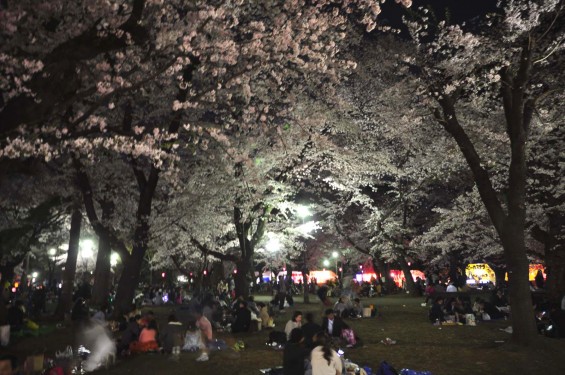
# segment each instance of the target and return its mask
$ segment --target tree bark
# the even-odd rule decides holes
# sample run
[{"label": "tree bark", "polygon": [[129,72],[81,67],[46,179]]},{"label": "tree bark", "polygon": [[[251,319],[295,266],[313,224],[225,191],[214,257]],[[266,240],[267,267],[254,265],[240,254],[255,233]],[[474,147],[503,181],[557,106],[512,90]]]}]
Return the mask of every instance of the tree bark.
[{"label": "tree bark", "polygon": [[114,316],[117,317],[129,312],[132,308],[132,304],[135,296],[135,290],[138,285],[143,262],[149,239],[150,230],[149,221],[151,211],[152,201],[159,177],[159,170],[152,166],[149,178],[146,179],[141,170],[134,170],[137,178],[140,191],[140,197],[136,217],[136,227],[134,235],[133,249],[131,255],[124,261],[124,268],[118,284],[115,302]]},{"label": "tree bark", "polygon": [[75,208],[72,213],[69,244],[63,277],[63,284],[61,294],[54,315],[56,319],[60,320],[64,319],[66,313],[70,312],[72,305],[72,299],[79,247],[80,233],[81,231],[82,215],[79,209]]},{"label": "tree bark", "polygon": [[384,284],[385,284],[386,290],[390,291],[394,290],[395,286],[394,282],[390,275],[390,270],[383,260],[376,256],[373,256],[372,259],[373,263],[373,267],[379,272],[380,276],[378,282],[382,284],[382,277],[386,278]]},{"label": "tree bark", "polygon": [[507,215],[504,211],[487,171],[483,167],[481,160],[472,142],[459,122],[457,117],[453,98],[445,94],[439,101],[443,113],[435,112],[436,118],[457,143],[471,170],[480,195],[491,220],[501,240],[509,273],[509,292],[513,331],[512,341],[521,346],[528,346],[533,343],[538,334],[536,328],[528,277],[529,262],[527,258],[524,237],[525,226],[526,148],[527,131],[531,118],[532,104],[525,100],[525,91],[530,75],[533,41],[529,40],[523,46],[518,69],[513,77],[509,67],[503,68],[501,72],[502,80],[501,93],[506,122],[506,130],[510,140],[511,159],[508,174]]},{"label": "tree bark", "polygon": [[[92,293],[92,304],[95,306],[102,306],[107,303],[111,284],[111,247],[109,238],[104,235],[99,236],[99,245],[94,276],[94,283]],[[108,203],[104,203],[102,206],[102,219],[104,222],[109,219],[112,212],[112,206]]]},{"label": "tree bark", "polygon": [[403,256],[399,256],[397,260],[403,273],[405,277],[405,287],[408,293],[412,296],[417,296],[417,291],[408,263],[404,257]]}]

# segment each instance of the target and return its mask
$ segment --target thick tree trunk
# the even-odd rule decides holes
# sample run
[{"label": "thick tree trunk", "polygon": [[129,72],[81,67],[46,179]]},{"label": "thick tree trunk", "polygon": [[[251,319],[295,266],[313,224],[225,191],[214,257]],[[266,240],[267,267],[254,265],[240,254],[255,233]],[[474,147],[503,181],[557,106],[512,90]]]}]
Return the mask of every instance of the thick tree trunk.
[{"label": "thick tree trunk", "polygon": [[373,267],[378,270],[381,276],[381,278],[379,278],[378,282],[382,284],[382,277],[386,278],[385,279],[384,283],[386,290],[390,291],[395,289],[395,284],[393,280],[390,275],[390,269],[384,261],[376,256],[372,256],[373,263]]},{"label": "thick tree trunk", "polygon": [[10,262],[6,262],[4,263],[0,263],[0,285],[4,285],[7,282],[12,283],[15,275],[14,268],[17,264],[14,264]]},{"label": "thick tree trunk", "polygon": [[110,262],[111,252],[110,241],[103,236],[99,238],[99,245],[94,276],[94,283],[92,293],[92,305],[97,306],[101,306],[108,301],[108,297],[111,281],[111,266]]},{"label": "thick tree trunk", "polygon": [[514,342],[523,345],[529,345],[538,334],[536,326],[528,276],[529,268],[529,260],[527,259],[524,242],[524,232],[523,227],[515,228],[509,226],[506,229],[506,235],[502,237],[502,242],[504,249],[504,253],[508,269],[509,295],[509,302],[511,309],[512,325],[513,329],[512,338]]},{"label": "thick tree trunk", "polygon": [[551,299],[555,302],[559,302],[565,295],[565,255],[564,251],[551,250],[545,256],[547,280],[546,281],[546,288]]},{"label": "thick tree trunk", "polygon": [[407,262],[403,257],[399,257],[398,262],[402,271],[403,271],[405,278],[405,287],[408,293],[412,296],[417,296],[417,290],[413,279],[410,270],[410,268]]},{"label": "thick tree trunk", "polygon": [[135,242],[132,254],[127,258],[118,284],[115,301],[114,313],[114,317],[118,317],[131,311],[135,295],[135,291],[138,285],[144,257],[146,249],[146,245],[148,238],[148,226],[138,226],[135,233]]},{"label": "thick tree trunk", "polygon": [[254,271],[252,265],[251,267],[251,262],[253,258],[253,250],[248,248],[246,254],[247,254],[246,258],[236,262],[237,272],[234,276],[235,287],[235,291],[236,297],[243,296],[246,300],[249,295],[249,287],[250,283],[249,280],[250,272]]},{"label": "thick tree trunk", "polygon": [[[99,237],[99,245],[94,276],[94,282],[92,294],[92,304],[95,306],[101,306],[108,301],[108,295],[110,290],[111,282],[111,241],[104,232]],[[113,209],[113,205],[110,203],[104,203],[102,206],[102,221],[106,222],[112,213]]]},{"label": "thick tree trunk", "polygon": [[81,229],[82,215],[79,209],[74,209],[71,218],[71,223],[69,245],[63,278],[63,284],[61,293],[56,310],[55,309],[54,317],[59,320],[63,319],[66,313],[70,312],[72,305],[72,299],[74,283],[79,247],[80,233]]}]

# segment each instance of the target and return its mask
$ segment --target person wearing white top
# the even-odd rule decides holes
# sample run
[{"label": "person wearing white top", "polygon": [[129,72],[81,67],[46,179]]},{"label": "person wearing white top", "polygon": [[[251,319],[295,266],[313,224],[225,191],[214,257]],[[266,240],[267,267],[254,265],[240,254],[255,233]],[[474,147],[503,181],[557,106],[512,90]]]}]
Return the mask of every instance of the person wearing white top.
[{"label": "person wearing white top", "polygon": [[285,326],[285,331],[287,338],[287,340],[290,339],[290,335],[293,329],[297,328],[301,328],[302,315],[302,311],[295,311],[291,320],[288,321]]},{"label": "person wearing white top", "polygon": [[458,291],[456,286],[455,286],[450,282],[446,289],[446,292],[456,292]]},{"label": "person wearing white top", "polygon": [[330,347],[331,341],[330,337],[325,333],[318,333],[315,338],[316,347],[312,350],[310,358],[312,370],[312,375],[338,375],[342,374],[342,369],[343,369],[341,360],[337,353]]}]

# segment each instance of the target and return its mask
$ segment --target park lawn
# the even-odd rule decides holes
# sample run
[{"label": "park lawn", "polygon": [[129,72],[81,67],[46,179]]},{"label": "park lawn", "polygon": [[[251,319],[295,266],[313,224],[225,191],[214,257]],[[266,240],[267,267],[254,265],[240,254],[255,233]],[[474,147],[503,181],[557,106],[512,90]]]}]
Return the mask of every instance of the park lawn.
[{"label": "park lawn", "polygon": [[[405,368],[430,371],[435,375],[477,374],[494,375],[517,374],[565,374],[565,340],[548,339],[542,338],[535,349],[519,350],[507,344],[510,334],[499,330],[508,326],[510,322],[504,321],[480,323],[476,326],[432,326],[427,319],[427,308],[420,306],[421,299],[395,295],[364,301],[377,304],[379,316],[374,318],[351,320],[347,321],[363,340],[363,348],[345,349],[347,358],[358,364],[376,369],[381,361],[386,360],[398,370]],[[253,333],[234,335],[219,332],[216,336],[232,344],[239,338],[246,343],[247,348],[240,352],[229,350],[212,353],[210,361],[202,363],[195,362],[196,353],[182,353],[178,362],[172,361],[168,355],[146,354],[119,360],[116,365],[107,370],[100,370],[95,374],[135,374],[258,375],[260,369],[282,364],[282,353],[266,346],[269,330]],[[51,337],[26,339],[16,344],[20,352],[31,352],[43,349],[50,353],[62,349],[68,339],[63,332],[53,332]],[[299,303],[276,318],[277,329],[281,330],[295,308],[303,312],[312,311],[321,317],[322,307],[317,301],[306,305]],[[172,305],[152,309],[163,323],[171,311]],[[394,345],[386,346],[379,342],[388,337],[398,342]],[[267,300],[259,296],[257,300]]]}]

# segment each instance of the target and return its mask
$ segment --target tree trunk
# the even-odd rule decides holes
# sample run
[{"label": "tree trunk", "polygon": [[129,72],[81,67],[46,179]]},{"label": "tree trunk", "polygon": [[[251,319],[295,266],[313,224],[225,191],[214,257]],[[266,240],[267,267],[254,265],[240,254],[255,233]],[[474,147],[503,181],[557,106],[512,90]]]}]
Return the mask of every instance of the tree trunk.
[{"label": "tree trunk", "polygon": [[159,177],[159,170],[151,166],[151,170],[147,179],[141,170],[134,168],[140,191],[140,196],[136,216],[136,228],[134,234],[133,249],[131,255],[123,259],[124,267],[118,285],[115,301],[115,306],[113,316],[118,317],[131,311],[135,295],[135,291],[138,285],[143,263],[149,240],[150,230],[149,220],[151,216],[151,209],[152,201]]},{"label": "tree trunk", "polygon": [[521,345],[529,345],[532,341],[538,335],[536,326],[529,281],[528,277],[529,269],[529,260],[527,259],[524,241],[524,232],[523,227],[515,228],[510,227],[506,228],[506,235],[501,238],[508,270],[509,288],[508,288],[513,330],[512,337],[513,341]]},{"label": "tree trunk", "polygon": [[73,211],[71,218],[71,223],[69,245],[63,278],[63,284],[61,293],[56,310],[55,309],[54,317],[59,320],[64,319],[66,313],[70,312],[72,305],[72,299],[79,247],[82,217],[80,210],[75,208]]},{"label": "tree trunk", "polygon": [[404,257],[400,256],[399,258],[398,256],[398,262],[402,271],[403,271],[405,278],[405,285],[406,289],[411,296],[417,296],[417,290],[409,267],[407,262]]},{"label": "tree trunk", "polygon": [[[145,252],[146,250],[145,244],[148,238],[148,229],[143,229],[142,227],[138,227],[135,234],[136,243],[134,245],[132,254],[127,258],[118,284],[115,301],[114,317],[118,317],[131,311],[132,309],[135,295],[135,291],[138,285]],[[143,237],[145,241],[141,240]]]},{"label": "tree trunk", "polygon": [[[108,301],[108,296],[111,284],[111,244],[110,240],[104,232],[99,235],[99,245],[94,276],[94,282],[92,294],[92,304],[95,306],[101,306]],[[102,221],[106,222],[112,213],[113,209],[113,204],[105,202],[102,205]]]},{"label": "tree trunk", "polygon": [[14,264],[10,262],[5,262],[7,263],[0,263],[0,285],[4,285],[7,282],[12,283],[15,275],[14,268],[17,264]]},{"label": "tree trunk", "polygon": [[381,280],[382,277],[386,278],[384,283],[386,288],[386,290],[390,291],[394,290],[395,286],[395,284],[393,280],[390,275],[390,271],[389,268],[386,263],[376,256],[372,256],[373,263],[373,267],[378,270],[381,276],[378,281],[378,282],[382,284],[382,278]]},{"label": "tree trunk", "polygon": [[236,262],[237,272],[234,276],[235,288],[235,292],[237,298],[241,296],[247,299],[249,295],[249,288],[248,277],[250,270],[250,263],[249,259],[243,259],[240,261]]},{"label": "tree trunk", "polygon": [[108,296],[110,288],[111,278],[111,266],[110,262],[111,252],[110,242],[104,235],[99,238],[99,245],[94,276],[94,282],[92,294],[92,304],[95,306],[101,306],[108,301]]}]

